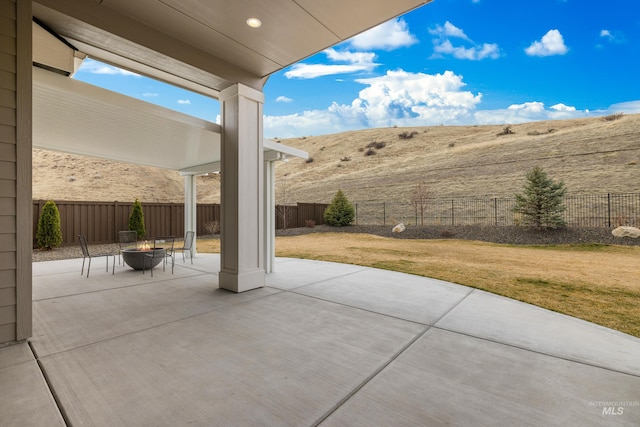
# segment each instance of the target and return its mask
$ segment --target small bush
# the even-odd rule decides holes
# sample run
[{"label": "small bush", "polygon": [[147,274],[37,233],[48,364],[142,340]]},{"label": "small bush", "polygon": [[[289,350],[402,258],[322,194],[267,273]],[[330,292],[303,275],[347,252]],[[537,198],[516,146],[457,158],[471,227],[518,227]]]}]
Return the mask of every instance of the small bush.
[{"label": "small bush", "polygon": [[305,227],[308,228],[314,228],[316,224],[317,223],[313,220],[308,220],[310,219],[306,220],[305,221]]},{"label": "small bush", "polygon": [[409,139],[413,138],[414,134],[415,135],[419,133],[416,131],[409,132],[407,131],[403,131],[402,133],[398,134],[398,137],[401,139]]},{"label": "small bush", "polygon": [[500,136],[512,134],[516,133],[511,129],[511,126],[507,126],[505,127],[504,127],[502,132],[496,134],[496,136]]},{"label": "small bush", "polygon": [[36,237],[38,248],[50,250],[62,243],[62,237],[59,211],[54,201],[48,201],[44,204],[38,223]]},{"label": "small bush", "polygon": [[616,113],[614,114],[613,114],[605,116],[602,117],[602,121],[614,121],[620,119],[624,116],[624,113]]},{"label": "small bush", "polygon": [[128,229],[131,231],[135,231],[137,236],[138,240],[142,239],[146,233],[144,221],[144,216],[141,204],[141,202],[136,198],[133,205],[132,211],[129,218],[128,225]]},{"label": "small bush", "polygon": [[374,148],[379,150],[380,149],[384,148],[386,145],[386,143],[384,142],[375,142],[375,141],[370,143],[364,148]]},{"label": "small bush", "polygon": [[455,143],[453,142],[452,142],[448,144],[448,147],[451,148],[455,147]]},{"label": "small bush", "polygon": [[376,152],[373,148],[369,148],[364,152],[365,156],[369,156],[377,154],[376,153]]},{"label": "small bush", "polygon": [[206,233],[209,235],[215,235],[220,233],[220,226],[219,222],[215,221],[211,221],[204,224],[204,228]]}]

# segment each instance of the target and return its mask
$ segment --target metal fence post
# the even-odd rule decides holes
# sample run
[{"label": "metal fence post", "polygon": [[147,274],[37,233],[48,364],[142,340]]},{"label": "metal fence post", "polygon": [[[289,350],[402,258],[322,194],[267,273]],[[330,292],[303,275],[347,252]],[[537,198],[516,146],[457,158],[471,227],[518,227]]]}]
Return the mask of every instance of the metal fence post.
[{"label": "metal fence post", "polygon": [[452,226],[455,225],[454,210],[454,199],[452,199],[451,202],[451,214]]},{"label": "metal fence post", "polygon": [[383,225],[386,225],[386,203],[387,202],[383,203]]},{"label": "metal fence post", "polygon": [[607,198],[608,212],[607,216],[608,220],[608,226],[610,229],[611,225],[611,200],[610,193],[607,193]]}]

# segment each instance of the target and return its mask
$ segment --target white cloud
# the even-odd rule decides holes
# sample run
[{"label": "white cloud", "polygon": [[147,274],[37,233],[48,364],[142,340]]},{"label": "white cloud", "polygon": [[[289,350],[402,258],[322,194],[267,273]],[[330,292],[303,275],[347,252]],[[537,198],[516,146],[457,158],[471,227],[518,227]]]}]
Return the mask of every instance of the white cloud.
[{"label": "white cloud", "polygon": [[610,43],[619,44],[625,43],[625,37],[623,33],[619,31],[612,32],[612,31],[606,29],[602,29],[599,34],[600,38],[604,39]]},{"label": "white cloud", "polygon": [[450,23],[449,21],[446,21],[444,26],[437,25],[435,28],[429,29],[429,33],[433,35],[445,38],[447,37],[460,38],[464,40],[471,41],[466,35],[463,30]]},{"label": "white cloud", "polygon": [[417,38],[409,32],[407,23],[401,19],[395,19],[382,24],[354,37],[350,41],[351,46],[356,49],[366,50],[375,49],[391,50],[412,45],[418,42]]},{"label": "white cloud", "polygon": [[264,117],[265,135],[282,137],[321,134],[372,127],[423,125],[436,125],[444,123],[457,124],[467,123],[472,118],[471,113],[480,101],[482,95],[464,91],[462,77],[450,71],[432,75],[420,73],[412,73],[400,70],[387,72],[384,76],[360,79],[356,81],[366,86],[350,104],[340,104],[334,103],[325,110],[316,110],[285,116],[268,116]]},{"label": "white cloud", "polygon": [[[439,25],[429,30],[429,33],[437,37],[433,38],[434,49],[434,53],[431,58],[436,58],[446,56],[452,56],[457,59],[470,60],[496,59],[501,56],[499,45],[486,43],[482,44],[476,44],[459,28],[447,21],[443,27]],[[460,45],[455,47],[450,38],[460,39],[471,45],[467,47]]]},{"label": "white cloud", "polygon": [[327,49],[324,52],[328,59],[335,62],[347,62],[344,64],[315,64],[299,63],[295,64],[287,71],[283,74],[289,79],[295,78],[302,79],[311,79],[323,76],[341,74],[345,74],[359,72],[368,72],[380,64],[374,63],[375,53],[365,52],[338,51],[334,49]]},{"label": "white cloud", "polygon": [[614,38],[610,31],[605,29],[602,29],[600,33],[600,37],[606,38],[610,40],[611,40]]},{"label": "white cloud", "polygon": [[613,113],[640,114],[640,100],[634,100],[636,101],[631,101],[619,103],[614,104],[609,107],[609,111]]},{"label": "white cloud", "polygon": [[278,96],[275,101],[278,103],[288,103],[293,101],[292,99],[285,96]]},{"label": "white cloud", "polygon": [[434,53],[439,54],[450,55],[458,59],[476,60],[480,60],[488,58],[492,59],[496,59],[500,57],[500,51],[497,44],[488,44],[486,43],[481,46],[476,46],[468,48],[461,46],[453,46],[449,39],[437,42],[434,42]]},{"label": "white cloud", "polygon": [[545,34],[540,41],[534,41],[529,47],[525,49],[525,53],[530,56],[544,56],[563,55],[567,53],[568,49],[565,44],[562,34],[556,29],[552,29]]},{"label": "white cloud", "polygon": [[159,93],[145,92],[144,94],[143,92],[143,97],[155,97],[159,96]]},{"label": "white cloud", "polygon": [[90,59],[86,59],[82,64],[78,71],[79,72],[88,72],[94,74],[121,75],[139,77],[139,75],[135,73],[125,70],[109,65]]},{"label": "white cloud", "polygon": [[507,109],[483,110],[475,112],[473,116],[476,124],[514,124],[534,121],[551,120],[559,120],[594,116],[597,115],[587,110],[578,110],[574,107],[560,103],[547,108],[544,103],[536,101],[510,105]]},{"label": "white cloud", "polygon": [[181,99],[176,101],[178,102],[176,103],[183,105],[187,105],[191,104],[191,103],[189,99]]},{"label": "white cloud", "polygon": [[552,106],[550,108],[554,110],[559,111],[571,112],[576,111],[576,108],[572,106],[568,106],[564,104],[560,103]]}]

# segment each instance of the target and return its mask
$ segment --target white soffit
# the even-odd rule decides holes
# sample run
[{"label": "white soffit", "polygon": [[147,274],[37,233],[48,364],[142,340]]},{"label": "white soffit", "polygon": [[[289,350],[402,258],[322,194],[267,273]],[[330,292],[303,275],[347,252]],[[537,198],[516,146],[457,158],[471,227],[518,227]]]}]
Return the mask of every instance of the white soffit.
[{"label": "white soffit", "polygon": [[[33,147],[39,148],[188,172],[186,174],[213,172],[220,160],[221,136],[221,127],[217,124],[161,107],[63,76],[59,74],[33,67]],[[286,155],[306,158],[308,153],[270,141],[265,141],[265,158],[277,160]]]},{"label": "white soffit", "polygon": [[220,125],[189,116],[34,67],[33,72],[33,147],[61,151],[175,170],[209,161],[219,160],[220,142]]},{"label": "white soffit", "polygon": [[[220,91],[238,82],[260,90],[268,76],[279,70],[386,21],[430,2],[431,0],[214,0],[33,0],[33,15],[58,34],[73,44],[83,45],[91,56],[143,74],[149,71],[136,68],[136,64],[143,64],[212,91]],[[259,18],[263,24],[258,28],[250,28],[246,23],[247,18]]]}]

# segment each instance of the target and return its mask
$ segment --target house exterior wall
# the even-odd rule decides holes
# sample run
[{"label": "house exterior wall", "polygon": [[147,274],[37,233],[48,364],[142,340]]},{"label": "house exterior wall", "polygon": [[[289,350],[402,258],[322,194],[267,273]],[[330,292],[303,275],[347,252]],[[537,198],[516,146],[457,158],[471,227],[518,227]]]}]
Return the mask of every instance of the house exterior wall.
[{"label": "house exterior wall", "polygon": [[32,333],[32,293],[31,247],[32,235],[31,212],[31,57],[31,0],[0,0],[0,345],[30,337]]}]

